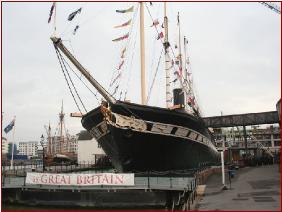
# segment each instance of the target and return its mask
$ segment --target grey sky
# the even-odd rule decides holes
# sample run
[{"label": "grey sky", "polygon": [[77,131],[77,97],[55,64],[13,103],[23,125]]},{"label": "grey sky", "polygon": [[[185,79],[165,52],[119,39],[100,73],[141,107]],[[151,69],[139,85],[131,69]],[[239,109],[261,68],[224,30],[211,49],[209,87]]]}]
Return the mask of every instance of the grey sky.
[{"label": "grey sky", "polygon": [[[257,112],[275,110],[275,105],[281,95],[280,91],[281,83],[281,27],[280,16],[262,5],[255,3],[168,3],[171,44],[175,43],[175,34],[176,15],[179,10],[181,17],[182,33],[189,38],[189,52],[194,82],[204,116],[219,115],[221,111],[225,114]],[[64,108],[66,115],[66,125],[72,135],[83,129],[78,118],[69,118],[69,113],[77,110],[59,66],[53,46],[49,38],[52,33],[52,24],[47,24],[51,3],[12,3],[3,3],[3,23],[2,27],[3,57],[3,89],[2,94],[4,118],[4,128],[16,114],[16,128],[15,137],[17,141],[39,140],[40,135],[45,133],[44,126],[50,122],[53,129],[57,126],[59,113],[62,99],[64,100]],[[130,15],[117,14],[114,10],[127,8],[134,3],[58,3],[57,24],[58,33],[65,40],[72,40],[66,43],[81,62],[104,87],[108,88],[111,75],[118,65],[121,43],[114,43],[110,40],[126,33],[126,29],[112,29],[115,25],[123,23]],[[156,41],[156,32],[150,27],[151,21],[146,10],[146,48],[148,55],[146,63],[148,81],[152,82],[152,74],[155,70],[161,47]],[[137,41],[133,63],[132,75],[129,81],[128,97],[134,102],[140,102],[138,48]],[[160,70],[157,77],[150,104],[165,106],[164,71]],[[98,102],[79,82],[75,80],[88,111],[97,106]],[[149,6],[154,17],[161,19],[162,4],[155,2],[153,8]],[[79,7],[83,7],[82,13],[78,15],[70,25],[66,20],[68,15]],[[80,24],[80,28],[74,37],[71,32],[76,24]],[[9,141],[12,137],[11,131],[7,136]],[[155,60],[152,71],[152,56]],[[124,73],[130,75],[129,70]]]}]

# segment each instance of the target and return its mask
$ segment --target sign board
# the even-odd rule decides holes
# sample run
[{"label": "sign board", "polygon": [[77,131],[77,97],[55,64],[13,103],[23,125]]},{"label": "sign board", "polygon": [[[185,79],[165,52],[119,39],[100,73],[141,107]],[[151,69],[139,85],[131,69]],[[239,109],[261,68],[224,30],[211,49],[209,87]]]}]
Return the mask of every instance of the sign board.
[{"label": "sign board", "polygon": [[122,174],[110,173],[95,173],[91,174],[75,173],[64,174],[50,173],[40,173],[28,172],[26,178],[26,184],[30,184],[53,185],[68,186],[66,185],[77,186],[94,186],[98,185],[117,186],[133,186],[134,184],[134,174],[126,174],[120,173]]}]

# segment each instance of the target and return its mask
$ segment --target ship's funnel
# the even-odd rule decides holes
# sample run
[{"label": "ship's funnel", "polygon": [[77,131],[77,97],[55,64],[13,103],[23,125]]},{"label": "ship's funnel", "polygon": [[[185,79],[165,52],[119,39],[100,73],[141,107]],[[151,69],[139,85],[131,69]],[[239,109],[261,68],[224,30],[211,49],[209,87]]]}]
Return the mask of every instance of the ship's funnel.
[{"label": "ship's funnel", "polygon": [[184,108],[184,92],[181,88],[177,88],[173,90],[174,104],[174,105],[178,105],[181,107],[179,108]]}]

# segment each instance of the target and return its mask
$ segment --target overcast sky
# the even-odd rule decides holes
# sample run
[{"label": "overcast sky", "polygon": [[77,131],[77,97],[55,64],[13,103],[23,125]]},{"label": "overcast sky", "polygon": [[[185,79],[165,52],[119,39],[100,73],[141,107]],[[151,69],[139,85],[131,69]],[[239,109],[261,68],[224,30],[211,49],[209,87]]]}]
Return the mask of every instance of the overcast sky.
[{"label": "overcast sky", "polygon": [[[188,50],[190,58],[192,74],[200,106],[204,116],[213,116],[220,115],[221,111],[225,114],[232,114],[270,111],[275,110],[275,105],[281,95],[280,91],[281,83],[281,27],[280,16],[261,4],[255,3],[168,3],[168,10],[171,44],[175,45],[176,15],[179,10],[181,18],[181,33],[189,38]],[[5,2],[3,6],[2,45],[3,57],[2,84],[2,101],[3,122],[4,128],[16,115],[15,142],[24,141],[39,140],[41,134],[45,134],[44,126],[50,123],[54,132],[57,125],[62,99],[64,102],[64,110],[66,114],[66,127],[72,135],[83,129],[79,118],[70,118],[69,113],[78,111],[69,91],[58,62],[54,48],[49,38],[53,32],[52,24],[47,24],[51,3],[33,3]],[[110,79],[120,61],[119,56],[124,42],[112,43],[112,39],[127,33],[128,28],[114,29],[113,26],[121,24],[130,18],[133,14],[117,14],[115,9],[125,9],[136,3],[58,3],[57,18],[57,35],[62,37],[66,44],[78,59],[105,88],[109,87]],[[130,36],[132,50],[128,50],[127,60],[134,62],[128,64],[122,80],[124,88],[128,85],[128,98],[133,102],[140,103],[139,75],[139,43],[136,34],[138,27],[137,20]],[[161,50],[161,45],[156,39],[156,32],[150,26],[152,21],[145,10],[146,46],[146,65],[148,88],[152,80]],[[165,74],[161,63],[149,105],[165,106]],[[88,111],[95,108],[98,104],[96,98],[76,80],[74,80],[83,101]],[[148,5],[153,17],[162,20],[162,5],[155,2],[153,6]],[[82,12],[71,22],[67,21],[68,14],[82,7]],[[80,26],[75,36],[72,31],[77,24]],[[12,131],[7,136],[8,140],[12,140]],[[133,41],[136,37],[135,49]]]}]

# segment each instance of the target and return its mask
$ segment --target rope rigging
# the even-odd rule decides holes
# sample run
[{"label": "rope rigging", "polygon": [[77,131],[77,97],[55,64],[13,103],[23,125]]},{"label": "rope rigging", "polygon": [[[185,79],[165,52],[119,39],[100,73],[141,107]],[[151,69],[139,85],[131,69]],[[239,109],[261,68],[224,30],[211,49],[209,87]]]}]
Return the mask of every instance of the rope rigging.
[{"label": "rope rigging", "polygon": [[[179,70],[183,68],[180,66],[180,62],[178,65],[177,63],[178,69],[176,69],[175,64],[174,62],[171,67],[172,70],[173,68],[173,72],[176,76],[176,78],[180,83],[181,87],[187,96],[190,96],[188,95],[195,97],[192,86],[187,86],[187,83],[189,82],[191,85],[192,83],[192,79],[189,79],[189,81],[187,82],[181,73],[180,75],[178,72],[178,71]],[[171,45],[169,45],[170,51],[170,52],[172,55],[172,57],[169,55],[170,60],[173,61],[177,58],[175,53],[174,50]],[[194,107],[185,102],[185,105],[191,107],[196,114],[196,115],[200,115],[199,112],[199,106],[195,104],[196,107]],[[154,20],[149,8],[147,4],[145,4],[150,17],[152,22],[154,22]],[[157,26],[158,25],[153,25],[158,35],[160,34],[158,29]],[[163,39],[159,39],[162,44],[163,46],[164,44],[165,43],[161,40]],[[171,81],[174,83],[175,81],[176,80]],[[173,60],[171,59],[174,58]],[[182,59],[181,57],[180,59]],[[186,60],[186,58],[184,59]],[[186,61],[184,62],[186,63]]]},{"label": "rope rigging", "polygon": [[65,59],[64,57],[62,58],[65,63],[66,63],[69,68],[75,75],[84,85],[95,97],[97,100],[98,102],[99,100],[97,96],[98,91],[97,93],[96,91],[96,94],[90,89],[86,83],[82,80],[81,76],[77,76],[79,75],[73,70],[69,64]]},{"label": "rope rigging", "polygon": [[67,83],[69,90],[73,98],[78,109],[80,113],[82,113],[80,108],[78,104],[71,88],[66,75],[65,72],[64,67],[63,67],[59,52],[59,51],[56,46],[54,46],[56,51],[56,52],[60,65],[62,71],[65,79]]},{"label": "rope rigging", "polygon": [[150,99],[151,93],[155,82],[156,78],[158,72],[161,59],[163,55],[164,49],[163,47],[158,61],[158,62],[156,70],[154,75],[153,80],[150,87],[147,97],[147,105]]},{"label": "rope rigging", "polygon": [[80,96],[79,95],[75,86],[71,78],[67,68],[64,61],[65,61],[63,58],[63,57],[60,52],[59,50],[58,53],[60,57],[65,70],[70,81],[76,94],[79,99],[80,103],[81,103],[83,108],[85,111],[86,113],[87,111],[82,101]]}]

